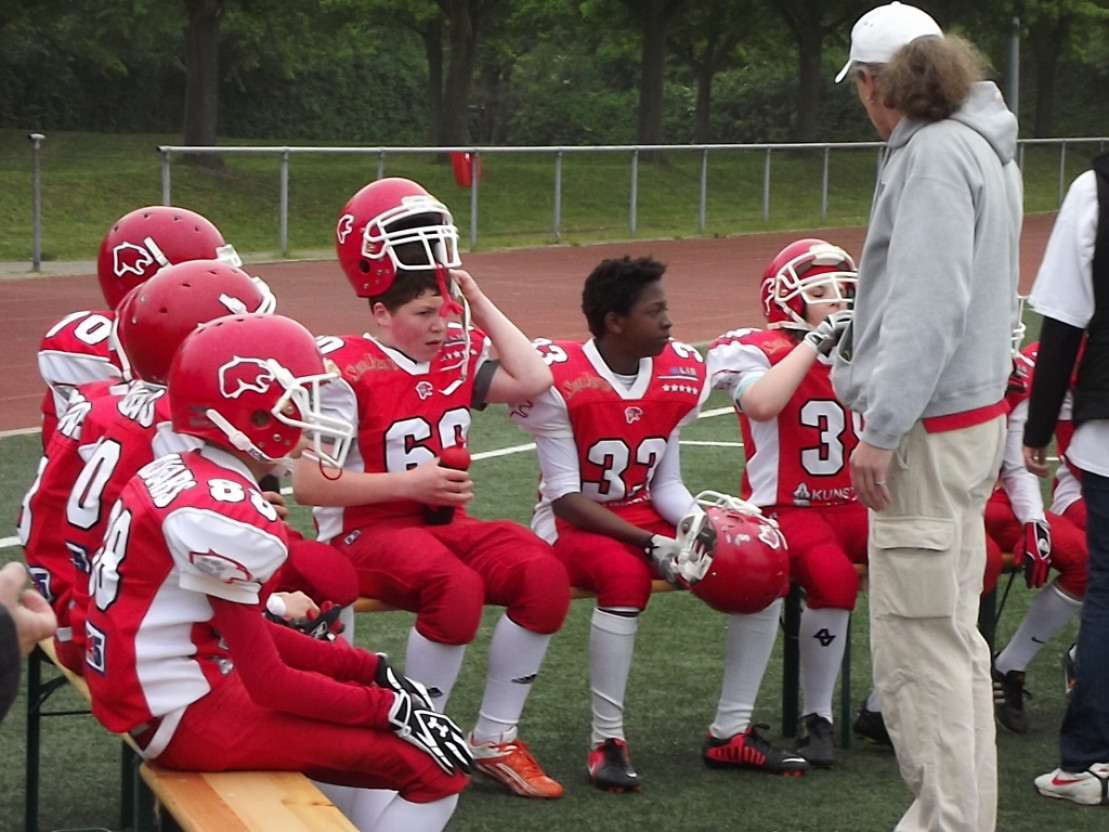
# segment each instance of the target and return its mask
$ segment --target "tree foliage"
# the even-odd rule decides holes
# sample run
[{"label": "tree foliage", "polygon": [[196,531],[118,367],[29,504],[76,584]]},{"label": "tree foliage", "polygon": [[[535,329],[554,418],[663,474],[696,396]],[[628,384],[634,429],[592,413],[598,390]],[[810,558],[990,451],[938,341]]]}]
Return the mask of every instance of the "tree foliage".
[{"label": "tree foliage", "polygon": [[[0,5],[0,127],[178,133],[188,142],[211,144],[224,137],[380,144],[587,144],[872,139],[874,134],[848,88],[831,82],[847,53],[851,24],[871,3],[864,0],[271,0],[97,0],[10,0]],[[934,0],[927,5],[942,25],[978,43],[1001,75],[1007,70],[1011,21],[1020,20],[1023,135],[1088,135],[1109,132],[1109,0]]]}]

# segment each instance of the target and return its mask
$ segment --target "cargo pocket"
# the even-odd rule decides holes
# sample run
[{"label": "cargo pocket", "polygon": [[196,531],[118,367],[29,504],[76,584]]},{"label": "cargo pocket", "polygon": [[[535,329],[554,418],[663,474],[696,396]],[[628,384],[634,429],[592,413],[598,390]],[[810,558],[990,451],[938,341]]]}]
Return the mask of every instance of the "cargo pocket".
[{"label": "cargo pocket", "polygon": [[957,525],[953,519],[918,517],[875,518],[871,530],[872,554],[869,565],[872,615],[890,615],[908,618],[936,618],[954,616],[958,595],[953,547]]}]

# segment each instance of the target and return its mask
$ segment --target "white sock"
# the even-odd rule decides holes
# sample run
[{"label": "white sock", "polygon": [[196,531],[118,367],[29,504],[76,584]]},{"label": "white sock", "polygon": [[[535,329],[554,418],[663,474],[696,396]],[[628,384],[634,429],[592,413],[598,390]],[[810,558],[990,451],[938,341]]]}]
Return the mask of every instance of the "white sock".
[{"label": "white sock", "polygon": [[800,671],[803,699],[803,714],[815,713],[833,722],[832,700],[835,684],[846,649],[848,626],[850,614],[848,610],[831,608],[815,609],[806,608],[802,614],[799,635]]},{"label": "white sock", "polygon": [[638,615],[619,615],[596,607],[592,615],[589,646],[592,717],[591,745],[596,745],[608,738],[625,739],[623,720],[625,691],[632,660],[638,621]]},{"label": "white sock", "polygon": [[406,653],[405,674],[425,685],[428,689],[436,709],[440,712],[444,712],[452,690],[460,671],[465,651],[465,645],[448,645],[434,642],[424,637],[413,627],[410,632]]},{"label": "white sock", "polygon": [[708,729],[711,735],[719,739],[726,739],[745,730],[750,724],[756,698],[776,639],[781,600],[778,599],[761,612],[750,614],[732,614],[728,616],[725,644],[725,664],[722,688],[715,719]]},{"label": "white sock", "polygon": [[878,699],[878,695],[876,689],[872,689],[866,701],[865,707],[869,711],[877,713],[881,713],[881,707]]},{"label": "white sock", "polygon": [[[427,803],[416,803],[408,801],[398,795],[389,804],[372,829],[372,832],[442,832],[454,812],[458,802],[458,794]],[[356,823],[361,832],[371,832],[370,827],[363,827]]]},{"label": "white sock", "polygon": [[351,788],[352,798],[350,811],[344,812],[352,824],[360,830],[376,830],[383,814],[393,801],[398,798],[398,792],[393,790],[379,789]]},{"label": "white sock", "polygon": [[1054,582],[1042,590],[1032,601],[1016,632],[1008,644],[995,660],[995,668],[1003,674],[1013,670],[1024,671],[1037,653],[1079,611],[1082,602],[1067,595]]},{"label": "white sock", "polygon": [[490,643],[486,684],[477,722],[473,730],[474,743],[505,741],[505,734],[513,730],[518,723],[525,703],[541,665],[551,637],[530,631],[512,622],[505,613],[497,623]]}]

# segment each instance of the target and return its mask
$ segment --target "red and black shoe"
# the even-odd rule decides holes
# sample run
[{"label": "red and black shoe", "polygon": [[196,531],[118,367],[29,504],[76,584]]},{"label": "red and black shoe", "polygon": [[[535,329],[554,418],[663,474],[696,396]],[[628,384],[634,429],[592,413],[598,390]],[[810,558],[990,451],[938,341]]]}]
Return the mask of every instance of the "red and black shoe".
[{"label": "red and black shoe", "polygon": [[749,726],[746,731],[726,739],[720,739],[707,735],[701,750],[704,763],[711,768],[729,768],[748,769],[786,776],[799,776],[810,768],[809,762],[799,754],[784,751],[776,747],[758,733],[755,726]]}]

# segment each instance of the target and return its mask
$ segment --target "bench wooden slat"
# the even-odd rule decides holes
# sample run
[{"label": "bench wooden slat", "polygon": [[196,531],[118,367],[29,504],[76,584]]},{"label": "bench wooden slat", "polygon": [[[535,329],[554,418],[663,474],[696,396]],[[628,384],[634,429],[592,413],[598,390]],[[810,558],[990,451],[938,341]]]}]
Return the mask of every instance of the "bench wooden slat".
[{"label": "bench wooden slat", "polygon": [[290,832],[356,832],[355,827],[319,790],[309,779],[299,772],[260,771],[208,773],[175,771],[144,762],[140,770],[141,776],[184,832],[253,832],[278,829]]},{"label": "bench wooden slat", "polygon": [[[355,600],[353,609],[357,613],[370,613],[394,611],[399,608],[387,604],[375,598],[362,596]],[[676,587],[661,579],[652,580],[652,593],[678,591]],[[570,596],[572,600],[597,597],[595,592],[577,587],[571,587]]]}]

